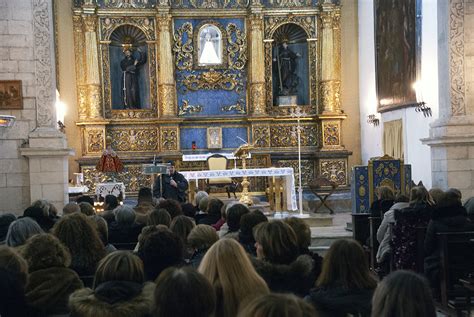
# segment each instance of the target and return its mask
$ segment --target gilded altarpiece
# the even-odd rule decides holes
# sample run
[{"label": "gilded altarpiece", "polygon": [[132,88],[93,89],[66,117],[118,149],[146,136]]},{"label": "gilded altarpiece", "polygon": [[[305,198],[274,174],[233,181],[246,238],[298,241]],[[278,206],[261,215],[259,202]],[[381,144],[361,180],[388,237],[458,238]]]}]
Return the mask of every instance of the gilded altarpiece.
[{"label": "gilded altarpiece", "polygon": [[[94,191],[94,184],[105,179],[94,167],[105,146],[106,137],[111,137],[113,147],[125,164],[125,171],[116,179],[125,183],[128,193],[136,193],[140,186],[150,186],[150,178],[140,173],[141,164],[151,162],[155,156],[158,161],[176,159],[180,170],[206,169],[205,162],[182,162],[182,154],[210,152],[207,130],[221,131],[222,148],[211,151],[232,152],[245,141],[255,145],[249,165],[253,167],[292,166],[298,178],[298,136],[297,118],[292,115],[297,106],[303,111],[300,121],[302,180],[304,186],[319,175],[334,181],[342,188],[348,185],[347,158],[351,153],[343,147],[342,122],[347,117],[342,110],[340,92],[345,83],[340,83],[340,3],[334,0],[73,0],[73,13],[78,119],[82,140],[80,164],[87,185]],[[285,43],[296,53],[298,67],[292,72],[295,98],[285,95],[288,104],[282,104],[279,97],[285,92],[279,53]],[[263,180],[252,180],[251,191],[264,192],[268,184]],[[125,86],[131,77],[138,85]],[[133,70],[129,78],[125,60]],[[138,95],[129,95],[135,87]],[[234,162],[229,161],[229,168],[234,167]]]}]

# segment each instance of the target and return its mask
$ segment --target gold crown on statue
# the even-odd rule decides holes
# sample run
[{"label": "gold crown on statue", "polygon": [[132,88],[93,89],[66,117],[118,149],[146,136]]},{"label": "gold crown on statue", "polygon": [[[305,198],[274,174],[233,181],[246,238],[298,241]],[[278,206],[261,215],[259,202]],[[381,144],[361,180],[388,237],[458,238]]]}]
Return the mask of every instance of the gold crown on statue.
[{"label": "gold crown on statue", "polygon": [[131,52],[133,52],[134,49],[133,44],[128,44],[128,43],[126,44],[122,44],[122,48],[123,52],[126,52],[127,50]]}]

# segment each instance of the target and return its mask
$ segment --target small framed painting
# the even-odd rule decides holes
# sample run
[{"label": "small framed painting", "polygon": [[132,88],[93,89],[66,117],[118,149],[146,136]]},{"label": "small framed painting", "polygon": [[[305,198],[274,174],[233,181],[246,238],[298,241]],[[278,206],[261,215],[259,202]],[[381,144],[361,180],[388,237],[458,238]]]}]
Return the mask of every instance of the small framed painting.
[{"label": "small framed painting", "polygon": [[222,128],[218,127],[209,127],[211,128],[207,128],[207,147],[210,149],[218,149],[222,148]]},{"label": "small framed painting", "polygon": [[16,110],[19,109],[23,109],[22,91],[22,87],[21,80],[0,80],[0,110],[12,109]]}]

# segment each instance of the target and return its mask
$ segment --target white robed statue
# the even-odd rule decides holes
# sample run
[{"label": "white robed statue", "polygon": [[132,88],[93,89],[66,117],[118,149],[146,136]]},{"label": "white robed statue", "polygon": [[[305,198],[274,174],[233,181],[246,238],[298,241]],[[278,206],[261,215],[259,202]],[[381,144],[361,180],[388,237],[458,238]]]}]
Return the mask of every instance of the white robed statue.
[{"label": "white robed statue", "polygon": [[220,64],[221,60],[216,51],[215,45],[210,33],[206,33],[205,37],[204,46],[201,52],[201,55],[199,59],[199,63],[202,64]]}]

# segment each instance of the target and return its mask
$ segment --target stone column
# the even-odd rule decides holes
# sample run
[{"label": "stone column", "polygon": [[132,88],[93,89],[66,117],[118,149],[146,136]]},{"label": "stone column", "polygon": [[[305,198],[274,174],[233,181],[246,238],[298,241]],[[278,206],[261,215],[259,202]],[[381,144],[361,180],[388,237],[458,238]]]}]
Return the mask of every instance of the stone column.
[{"label": "stone column", "polygon": [[159,35],[159,61],[160,65],[159,78],[159,104],[160,116],[171,117],[176,117],[176,93],[174,77],[174,69],[172,53],[171,34],[170,24],[171,22],[171,16],[169,13],[170,8],[166,5],[157,8],[158,12],[157,16]]},{"label": "stone column", "polygon": [[95,5],[84,5],[83,10],[84,42],[85,46],[84,53],[85,68],[88,105],[88,118],[95,120],[102,120],[103,116],[101,92],[100,82],[99,67],[98,45],[96,32],[97,26],[97,17],[95,13],[96,9]]},{"label": "stone column", "polygon": [[468,9],[468,0],[453,0],[451,1],[438,1],[438,78],[439,100],[439,118],[430,127],[430,137],[421,141],[431,147],[432,181],[433,187],[439,187],[445,189],[452,187],[461,190],[464,199],[474,195],[474,103],[474,89],[474,78],[468,75],[474,73],[474,44],[473,37],[474,25],[466,22],[474,20],[474,12]]},{"label": "stone column", "polygon": [[30,190],[30,200],[46,199],[55,204],[60,210],[68,199],[68,156],[73,154],[73,150],[66,148],[66,138],[56,128],[55,92],[56,88],[54,44],[54,32],[52,14],[52,0],[34,0],[32,4],[35,74],[37,128],[30,133],[28,146],[19,148],[21,155],[28,157]]},{"label": "stone column", "polygon": [[265,87],[265,63],[264,59],[263,24],[262,5],[253,5],[250,9],[251,15],[249,19],[250,25],[250,67],[249,71],[250,91],[251,114],[255,116],[262,116],[266,115],[265,94],[266,96]]},{"label": "stone column", "polygon": [[340,81],[339,78],[341,77],[336,74],[336,70],[341,68],[336,66],[336,61],[340,61],[340,51],[336,52],[337,47],[335,45],[335,31],[334,27],[335,13],[333,4],[322,4],[322,12],[320,16],[322,37],[321,35],[321,78],[319,90],[320,90],[320,100],[322,104],[322,110],[323,114],[335,113],[338,112],[338,106],[336,106],[337,95],[339,94]]}]

